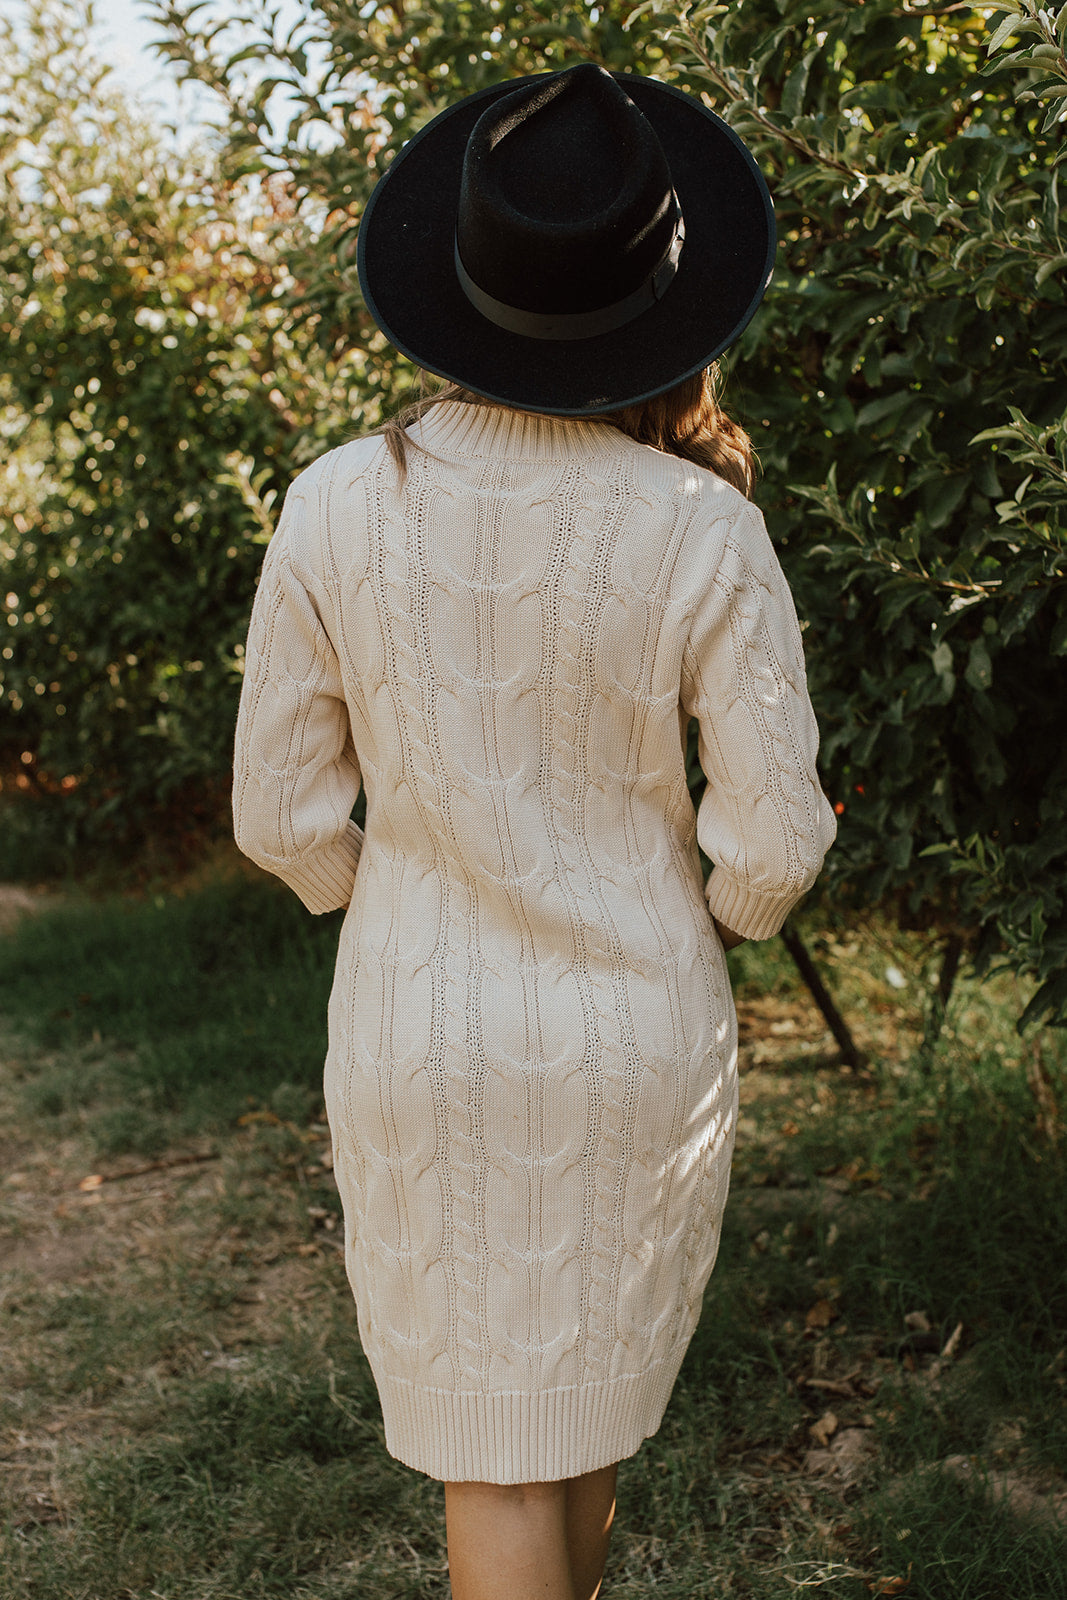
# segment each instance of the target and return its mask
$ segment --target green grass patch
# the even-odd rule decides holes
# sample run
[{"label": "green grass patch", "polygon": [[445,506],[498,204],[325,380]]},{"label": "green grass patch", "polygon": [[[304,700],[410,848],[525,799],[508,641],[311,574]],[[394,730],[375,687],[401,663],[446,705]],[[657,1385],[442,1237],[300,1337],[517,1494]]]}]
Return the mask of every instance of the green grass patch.
[{"label": "green grass patch", "polygon": [[[0,1533],[0,1594],[21,1600],[447,1600],[441,1489],[390,1460],[338,1247],[338,1201],[326,1168],[320,1084],[337,919],[314,920],[272,884],[240,879],[184,895],[71,904],[25,921],[0,946],[3,1009],[22,1031],[0,1089],[17,1179],[0,1221],[22,1262],[0,1306],[8,1379],[2,1417],[10,1479]],[[663,1429],[621,1470],[619,1519],[603,1600],[777,1600],[800,1589],[853,1600],[882,1592],[929,1600],[1067,1600],[1067,1534],[1048,1515],[1067,1482],[1064,1158],[1059,1108],[1067,1104],[1062,1040],[1016,1037],[1017,996],[963,981],[932,1061],[917,1052],[933,961],[926,944],[876,931],[810,939],[869,1057],[864,1070],[843,1069],[781,946],[741,950],[733,959],[743,1033],[742,1128],[719,1260]],[[97,1167],[116,1176],[94,1192],[77,1184]]]},{"label": "green grass patch", "polygon": [[904,1579],[908,1600],[1053,1600],[1067,1597],[1064,1532],[1044,1517],[1014,1512],[995,1482],[976,1476],[962,1480],[951,1471],[929,1469],[916,1471],[873,1497],[861,1513],[857,1534],[876,1548],[880,1559],[879,1577]]},{"label": "green grass patch", "polygon": [[87,901],[26,920],[13,938],[0,942],[0,986],[7,1014],[47,1050],[64,1052],[63,1059],[38,1068],[25,1085],[26,1104],[33,1112],[76,1121],[91,1108],[94,1134],[100,1152],[157,1151],[170,1141],[224,1128],[255,1103],[306,1117],[317,1102],[326,1042],[325,1014],[339,929],[339,917],[309,918],[295,899],[268,882],[241,879],[186,896],[159,894],[140,900]]},{"label": "green grass patch", "polygon": [[408,1538],[423,1538],[431,1563],[439,1564],[439,1512],[420,1516],[409,1474],[386,1458],[366,1375],[340,1374],[320,1361],[318,1373],[306,1374],[285,1363],[261,1364],[238,1376],[191,1383],[155,1415],[141,1419],[151,1438],[99,1453],[78,1472],[78,1519],[86,1537],[79,1541],[69,1579],[92,1580],[101,1599],[154,1588],[184,1594],[289,1596],[296,1582],[335,1578],[339,1592],[352,1592],[367,1544],[386,1547],[401,1524]]}]

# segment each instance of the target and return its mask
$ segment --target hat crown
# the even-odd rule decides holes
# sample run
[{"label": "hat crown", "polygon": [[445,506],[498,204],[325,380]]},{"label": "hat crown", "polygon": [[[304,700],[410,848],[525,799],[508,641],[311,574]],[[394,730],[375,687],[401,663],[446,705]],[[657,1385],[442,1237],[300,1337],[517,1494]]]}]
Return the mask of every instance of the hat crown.
[{"label": "hat crown", "polygon": [[455,241],[463,267],[477,286],[498,301],[536,314],[582,314],[627,298],[654,272],[670,247],[681,218],[667,160],[651,124],[611,75],[594,64],[584,64],[526,86],[494,103],[475,124],[464,156]]}]

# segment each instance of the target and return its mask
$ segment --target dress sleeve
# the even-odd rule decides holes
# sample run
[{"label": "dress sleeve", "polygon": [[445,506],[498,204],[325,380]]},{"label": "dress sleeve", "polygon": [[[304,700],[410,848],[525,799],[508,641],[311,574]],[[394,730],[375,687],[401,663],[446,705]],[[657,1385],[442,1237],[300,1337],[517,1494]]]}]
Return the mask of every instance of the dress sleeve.
[{"label": "dress sleeve", "polygon": [[791,909],[814,883],[836,831],[834,813],[819,784],[815,764],[819,737],[807,690],[801,638],[792,597],[757,508],[747,504],[729,527],[719,566],[695,610],[683,661],[682,705],[698,722],[700,763],[708,782],[697,813],[697,839],[714,866],[707,885],[708,905],[715,919],[741,936],[759,940],[777,933]]},{"label": "dress sleeve", "polygon": [[313,580],[302,578],[294,552],[295,537],[304,520],[317,514],[316,490],[297,481],[289,491],[279,525],[267,553],[251,617],[236,737],[233,806],[236,841],[246,855],[290,885],[311,912],[321,913],[349,905],[364,834],[349,818],[361,781],[337,657],[313,597]]}]

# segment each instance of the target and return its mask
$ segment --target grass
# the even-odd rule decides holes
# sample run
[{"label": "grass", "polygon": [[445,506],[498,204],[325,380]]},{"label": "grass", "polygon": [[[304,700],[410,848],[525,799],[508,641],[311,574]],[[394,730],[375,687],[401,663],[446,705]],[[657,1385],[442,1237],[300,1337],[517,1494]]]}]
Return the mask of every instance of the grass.
[{"label": "grass", "polygon": [[41,1045],[64,1057],[26,1085],[27,1109],[71,1122],[91,1107],[95,1142],[102,1153],[147,1152],[196,1132],[219,1132],[252,1103],[271,1104],[284,1115],[306,1115],[317,1102],[325,1044],[325,1012],[339,927],[338,917],[310,919],[296,900],[244,878],[185,897],[156,894],[141,899],[83,903],[35,916],[0,953],[0,990],[9,1019],[32,1030]]},{"label": "grass", "polygon": [[[0,1593],[8,1600],[446,1600],[441,1488],[390,1460],[344,1274],[319,1086],[336,919],[312,919],[273,885],[238,877],[181,893],[62,905],[25,919],[0,943],[2,1224],[10,1264],[0,1305],[5,1361]],[[843,1069],[777,941],[732,956],[742,1033],[742,1122],[720,1262],[663,1428],[621,1472],[619,1518],[603,1600],[772,1600],[806,1591],[852,1600],[885,1593],[930,1600],[1067,1600],[1067,1387],[1062,1040],[1016,1037],[1017,997],[1005,986],[962,982],[929,1072],[918,1055],[933,952],[926,942],[869,926],[859,934],[810,928],[807,935],[870,1059],[864,1071]]]}]

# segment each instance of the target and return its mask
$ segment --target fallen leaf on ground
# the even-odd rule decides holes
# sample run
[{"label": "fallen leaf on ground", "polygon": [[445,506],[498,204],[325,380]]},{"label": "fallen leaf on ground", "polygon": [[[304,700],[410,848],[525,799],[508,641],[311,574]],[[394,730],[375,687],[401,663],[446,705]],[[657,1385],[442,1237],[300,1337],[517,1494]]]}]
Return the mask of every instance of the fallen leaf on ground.
[{"label": "fallen leaf on ground", "polygon": [[928,1333],[932,1330],[928,1315],[925,1311],[918,1310],[907,1313],[904,1318],[905,1324],[909,1329],[916,1332]]},{"label": "fallen leaf on ground", "polygon": [[875,1448],[869,1435],[861,1428],[846,1428],[837,1433],[828,1448],[812,1448],[806,1453],[803,1463],[804,1473],[814,1476],[835,1476],[846,1486],[858,1481],[869,1468],[875,1454]]},{"label": "fallen leaf on ground", "polygon": [[805,1324],[810,1329],[819,1329],[828,1327],[838,1314],[832,1303],[825,1299],[819,1299],[808,1311],[805,1318]]},{"label": "fallen leaf on ground", "polygon": [[92,1174],[84,1178],[80,1181],[78,1186],[80,1191],[89,1191],[94,1190],[102,1186],[105,1180],[102,1174]]},{"label": "fallen leaf on ground", "polygon": [[838,1418],[831,1410],[827,1410],[809,1429],[810,1436],[821,1446],[826,1447],[838,1428]]},{"label": "fallen leaf on ground", "polygon": [[888,1596],[897,1595],[905,1592],[910,1585],[911,1577],[911,1563],[909,1563],[908,1574],[904,1576],[896,1576],[879,1578],[868,1581],[867,1586],[870,1593],[877,1596]]},{"label": "fallen leaf on ground", "polygon": [[961,1320],[946,1341],[941,1351],[941,1359],[946,1360],[952,1359],[955,1355],[961,1339],[964,1325]]},{"label": "fallen leaf on ground", "polygon": [[801,1385],[827,1393],[848,1398],[855,1398],[856,1392],[849,1380],[835,1380],[812,1377],[805,1377],[800,1380]]}]

